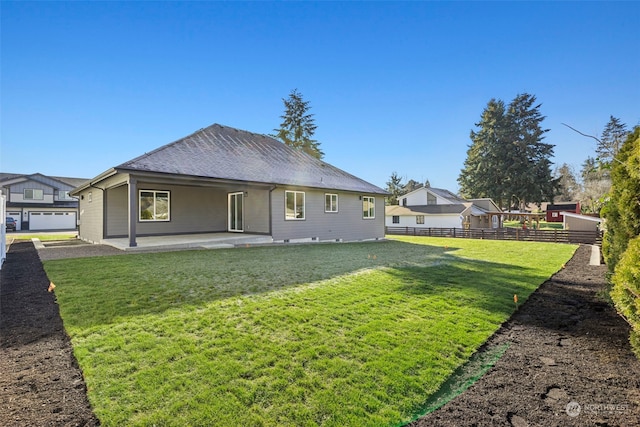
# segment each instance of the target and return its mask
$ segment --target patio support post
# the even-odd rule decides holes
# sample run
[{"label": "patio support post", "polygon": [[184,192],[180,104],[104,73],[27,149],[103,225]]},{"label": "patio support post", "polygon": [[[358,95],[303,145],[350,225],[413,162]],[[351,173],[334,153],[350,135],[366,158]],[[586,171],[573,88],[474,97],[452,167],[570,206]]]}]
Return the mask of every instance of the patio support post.
[{"label": "patio support post", "polygon": [[136,236],[136,232],[137,210],[137,179],[133,177],[130,177],[128,183],[128,227],[129,247],[137,247]]}]

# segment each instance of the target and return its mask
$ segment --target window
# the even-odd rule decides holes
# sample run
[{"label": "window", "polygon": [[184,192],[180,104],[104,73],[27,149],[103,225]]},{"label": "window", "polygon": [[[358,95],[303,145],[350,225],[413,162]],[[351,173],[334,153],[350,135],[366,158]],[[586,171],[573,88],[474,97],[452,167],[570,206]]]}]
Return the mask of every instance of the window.
[{"label": "window", "polygon": [[285,191],[285,220],[305,220],[305,193],[297,191]]},{"label": "window", "polygon": [[433,205],[437,204],[437,197],[434,195],[430,193],[427,193],[427,205]]},{"label": "window", "polygon": [[424,224],[424,217],[425,219],[424,215],[417,215],[416,218],[416,224]]},{"label": "window", "polygon": [[325,212],[338,212],[338,195],[336,194],[325,194]]},{"label": "window", "polygon": [[44,193],[42,189],[24,189],[24,197],[23,195],[24,200],[43,200],[44,198]]},{"label": "window", "polygon": [[167,191],[159,191],[141,190],[139,193],[139,206],[140,208],[139,221],[170,221],[170,193]]},{"label": "window", "polygon": [[91,203],[92,201],[92,192],[89,192],[88,195],[88,202]]},{"label": "window", "polygon": [[400,222],[400,217],[398,216],[392,216],[392,223],[395,224],[399,224]]},{"label": "window", "polygon": [[69,191],[59,191],[58,195],[58,199],[61,200],[71,200],[75,199],[73,197],[69,195]]},{"label": "window", "polygon": [[375,197],[364,196],[362,197],[363,207],[363,218],[366,219],[374,219],[375,217]]},{"label": "window", "polygon": [[403,198],[402,200],[402,204],[403,206],[407,206],[407,198]]}]

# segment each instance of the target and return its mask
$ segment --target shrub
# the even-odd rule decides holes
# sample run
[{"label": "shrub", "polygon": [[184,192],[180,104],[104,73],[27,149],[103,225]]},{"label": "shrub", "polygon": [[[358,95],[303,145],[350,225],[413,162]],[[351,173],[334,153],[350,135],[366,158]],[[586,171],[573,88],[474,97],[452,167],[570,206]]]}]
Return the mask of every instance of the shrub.
[{"label": "shrub", "polygon": [[632,326],[630,341],[634,352],[640,359],[640,235],[629,241],[627,248],[617,264],[612,280],[613,284],[611,295],[617,310]]},{"label": "shrub", "polygon": [[636,126],[633,132],[628,135],[612,165],[611,175],[612,179],[612,186],[609,199],[601,212],[606,219],[607,229],[603,241],[603,255],[610,271],[614,271],[625,250],[630,239],[640,234],[640,126]]}]

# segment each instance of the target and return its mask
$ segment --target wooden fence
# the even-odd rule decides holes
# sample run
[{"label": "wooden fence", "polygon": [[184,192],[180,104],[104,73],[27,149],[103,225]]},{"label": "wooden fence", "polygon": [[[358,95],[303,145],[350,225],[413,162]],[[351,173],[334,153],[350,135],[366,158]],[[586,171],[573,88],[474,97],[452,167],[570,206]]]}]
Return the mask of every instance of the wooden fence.
[{"label": "wooden fence", "polygon": [[563,243],[579,243],[601,245],[603,232],[599,231],[555,230],[539,230],[510,228],[488,229],[470,229],[466,230],[461,228],[428,228],[406,227],[385,227],[386,234],[395,235],[429,236],[436,237],[466,238],[477,239],[504,240],[530,241]]}]

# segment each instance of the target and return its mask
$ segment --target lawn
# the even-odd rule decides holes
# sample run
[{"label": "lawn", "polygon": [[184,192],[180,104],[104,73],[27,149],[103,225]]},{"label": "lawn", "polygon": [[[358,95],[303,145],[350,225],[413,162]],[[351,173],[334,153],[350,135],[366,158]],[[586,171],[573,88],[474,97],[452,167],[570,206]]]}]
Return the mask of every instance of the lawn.
[{"label": "lawn", "polygon": [[[563,222],[555,222],[539,221],[540,230],[563,230]],[[522,222],[515,220],[510,221],[504,221],[503,226],[507,228],[522,228]],[[535,228],[536,225],[535,220],[532,223]]]},{"label": "lawn", "polygon": [[386,242],[276,246],[222,250],[173,252],[49,261],[44,263],[49,278],[54,282],[61,313],[88,386],[90,400],[103,425],[194,425],[389,426],[402,424],[421,412],[428,398],[514,311],[513,294],[518,294],[520,303],[569,259],[577,247],[558,244],[407,237],[396,237]]}]

